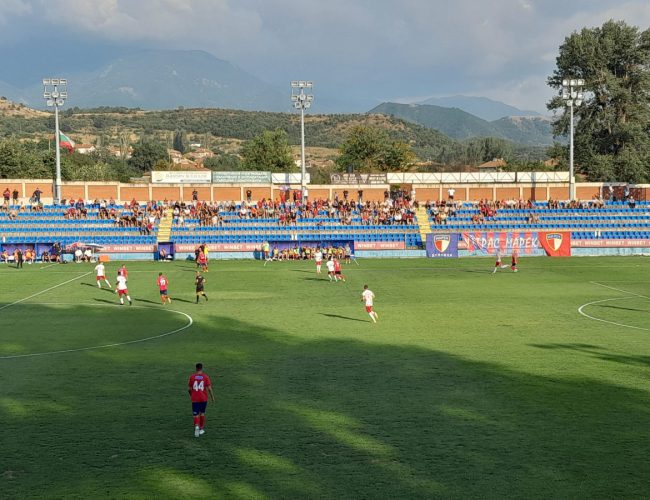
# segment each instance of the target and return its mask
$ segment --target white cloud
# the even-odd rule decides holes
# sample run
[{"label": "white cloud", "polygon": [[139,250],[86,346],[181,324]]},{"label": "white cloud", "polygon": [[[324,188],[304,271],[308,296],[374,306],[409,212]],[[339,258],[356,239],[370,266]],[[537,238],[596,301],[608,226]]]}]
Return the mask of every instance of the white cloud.
[{"label": "white cloud", "polygon": [[17,16],[24,16],[30,14],[32,10],[30,3],[26,0],[0,0],[0,25],[4,25],[8,23],[8,21]]}]

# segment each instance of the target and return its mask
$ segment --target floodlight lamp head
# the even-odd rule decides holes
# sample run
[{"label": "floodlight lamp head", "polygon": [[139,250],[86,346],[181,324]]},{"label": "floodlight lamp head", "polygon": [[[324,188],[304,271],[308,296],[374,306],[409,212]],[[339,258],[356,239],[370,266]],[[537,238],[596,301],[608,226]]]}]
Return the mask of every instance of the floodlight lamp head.
[{"label": "floodlight lamp head", "polygon": [[577,85],[579,86],[583,86],[585,83],[586,82],[582,79],[578,79],[577,81]]},{"label": "floodlight lamp head", "polygon": [[569,85],[569,80],[565,79],[562,80],[562,85],[566,87],[567,86]]},{"label": "floodlight lamp head", "polygon": [[299,109],[301,108],[301,106],[300,102],[295,102],[294,104],[294,108]]},{"label": "floodlight lamp head", "polygon": [[59,79],[59,84],[62,85],[66,86],[67,84],[67,79]]},{"label": "floodlight lamp head", "polygon": [[577,85],[577,80],[573,79],[570,80],[570,85],[573,86]]},{"label": "floodlight lamp head", "polygon": [[299,87],[299,82],[297,81],[291,81],[291,86],[292,88],[296,88]]},{"label": "floodlight lamp head", "polygon": [[310,102],[314,100],[314,96],[312,95],[307,95],[306,98],[308,102]]},{"label": "floodlight lamp head", "polygon": [[308,88],[313,88],[313,82],[311,81],[307,81],[305,86]]},{"label": "floodlight lamp head", "polygon": [[291,101],[294,101],[292,102],[298,101],[298,97],[300,96],[293,94],[291,96]]},{"label": "floodlight lamp head", "polygon": [[54,100],[50,99],[49,98],[46,102],[46,105],[49,107],[54,106]]},{"label": "floodlight lamp head", "polygon": [[299,86],[300,88],[304,88],[305,87],[307,82],[305,81],[299,81]]},{"label": "floodlight lamp head", "polygon": [[46,86],[51,85],[51,79],[47,78],[48,79],[44,78],[42,81],[43,85]]},{"label": "floodlight lamp head", "polygon": [[575,101],[575,105],[578,106],[580,106],[582,103],[583,102],[582,99],[576,99]]},{"label": "floodlight lamp head", "polygon": [[304,104],[304,108],[307,109],[311,107],[311,102],[305,102]]},{"label": "floodlight lamp head", "polygon": [[43,93],[43,97],[46,99],[50,99],[52,97],[51,92],[46,91]]}]

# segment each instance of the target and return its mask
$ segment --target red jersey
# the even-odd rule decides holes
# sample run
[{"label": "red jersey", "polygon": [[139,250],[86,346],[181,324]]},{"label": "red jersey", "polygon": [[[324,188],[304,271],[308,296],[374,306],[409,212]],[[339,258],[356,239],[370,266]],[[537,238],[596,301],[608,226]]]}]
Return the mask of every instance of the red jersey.
[{"label": "red jersey", "polygon": [[168,282],[167,278],[164,276],[159,276],[157,282],[158,286],[161,291],[163,290],[167,290]]},{"label": "red jersey", "polygon": [[210,379],[207,374],[203,373],[193,373],[189,379],[188,385],[190,392],[192,402],[208,402],[208,389],[211,385]]},{"label": "red jersey", "polygon": [[335,272],[340,272],[341,270],[341,266],[339,261],[338,260],[334,260],[334,268]]},{"label": "red jersey", "polygon": [[198,257],[198,262],[201,264],[205,264],[207,261],[205,254],[202,252],[201,252]]},{"label": "red jersey", "polygon": [[122,266],[118,271],[118,275],[121,275],[125,277],[126,278],[128,278],[128,272],[124,266]]}]

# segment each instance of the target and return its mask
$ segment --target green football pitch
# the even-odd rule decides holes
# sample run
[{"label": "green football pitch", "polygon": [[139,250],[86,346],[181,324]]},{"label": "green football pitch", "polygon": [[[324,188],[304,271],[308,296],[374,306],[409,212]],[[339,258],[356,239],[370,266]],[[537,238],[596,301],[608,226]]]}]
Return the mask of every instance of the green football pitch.
[{"label": "green football pitch", "polygon": [[[505,269],[492,276],[493,260],[366,260],[344,266],[347,283],[329,283],[326,275],[316,276],[313,263],[214,261],[206,275],[208,302],[194,303],[194,263],[127,263],[133,306],[120,306],[113,291],[96,288],[92,264],[0,266],[0,498],[30,498],[623,498],[648,497],[650,481],[650,260],[640,257],[621,258],[522,259],[518,274]],[[199,360],[212,378],[218,402],[208,404],[206,434],[195,439],[186,380]],[[379,324],[372,324],[359,297],[365,283],[375,292]],[[156,280],[159,270],[169,276],[172,305],[160,306]],[[118,263],[108,263],[108,273],[113,285]]]}]

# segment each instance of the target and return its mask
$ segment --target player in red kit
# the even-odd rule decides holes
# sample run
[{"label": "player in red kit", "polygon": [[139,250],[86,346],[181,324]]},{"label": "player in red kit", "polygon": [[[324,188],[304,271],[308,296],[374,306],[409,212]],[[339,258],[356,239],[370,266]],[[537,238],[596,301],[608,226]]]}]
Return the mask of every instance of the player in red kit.
[{"label": "player in red kit", "polygon": [[513,250],[513,251],[511,259],[511,268],[513,272],[518,272],[517,263],[518,265],[518,250]]},{"label": "player in red kit", "polygon": [[157,284],[159,288],[161,300],[163,305],[167,302],[171,304],[171,299],[168,295],[168,280],[166,276],[161,272],[158,277]]},{"label": "player in red kit", "polygon": [[188,391],[191,397],[194,428],[194,436],[198,437],[204,433],[205,415],[209,395],[212,402],[216,402],[209,376],[203,372],[203,367],[202,363],[197,363],[195,372],[190,376],[188,384]]},{"label": "player in red kit", "polygon": [[334,263],[334,268],[335,280],[341,280],[344,282],[346,281],[345,277],[342,273],[340,261],[337,259],[333,259]]}]

